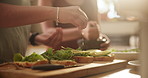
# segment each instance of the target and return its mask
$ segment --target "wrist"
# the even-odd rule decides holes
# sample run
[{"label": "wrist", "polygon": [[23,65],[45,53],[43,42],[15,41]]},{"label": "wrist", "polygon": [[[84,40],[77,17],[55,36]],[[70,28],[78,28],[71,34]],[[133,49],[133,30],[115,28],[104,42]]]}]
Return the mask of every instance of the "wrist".
[{"label": "wrist", "polygon": [[33,33],[32,34],[29,39],[30,44],[36,46],[34,45],[38,45],[36,41],[36,37],[40,34],[36,32],[35,32]]},{"label": "wrist", "polygon": [[36,36],[35,39],[35,43],[38,45],[42,45],[42,42],[41,37],[42,39],[41,34],[40,34]]},{"label": "wrist", "polygon": [[47,10],[46,15],[47,17],[48,15],[48,20],[52,20],[56,21],[56,14],[57,8],[55,7],[46,7],[46,12]]}]

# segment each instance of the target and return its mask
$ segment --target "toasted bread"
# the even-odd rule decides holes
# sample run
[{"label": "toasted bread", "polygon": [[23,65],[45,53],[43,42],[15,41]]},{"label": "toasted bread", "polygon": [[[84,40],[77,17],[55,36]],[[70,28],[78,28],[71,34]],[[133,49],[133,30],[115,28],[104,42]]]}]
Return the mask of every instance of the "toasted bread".
[{"label": "toasted bread", "polygon": [[15,64],[22,67],[31,67],[36,65],[47,64],[49,63],[48,60],[40,60],[42,61],[29,62],[14,62],[14,64]]},{"label": "toasted bread", "polygon": [[67,66],[76,65],[78,63],[72,60],[50,60],[50,63],[53,64],[57,64]]},{"label": "toasted bread", "polygon": [[94,57],[94,61],[113,61],[114,59],[114,55],[112,54],[107,55],[109,56],[100,56]]},{"label": "toasted bread", "polygon": [[74,58],[76,62],[81,63],[89,63],[93,62],[94,58],[93,56],[76,56],[72,57]]}]

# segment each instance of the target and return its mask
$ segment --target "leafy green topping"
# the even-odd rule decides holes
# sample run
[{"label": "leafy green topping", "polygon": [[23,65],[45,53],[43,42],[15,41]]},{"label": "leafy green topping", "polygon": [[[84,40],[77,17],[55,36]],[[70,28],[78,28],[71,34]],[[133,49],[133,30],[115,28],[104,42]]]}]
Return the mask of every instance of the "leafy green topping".
[{"label": "leafy green topping", "polygon": [[42,54],[43,57],[49,60],[53,59],[54,60],[72,60],[73,54],[71,50],[73,49],[69,48],[66,48],[62,47],[63,49],[55,51],[54,53],[52,48],[49,48],[46,52]]},{"label": "leafy green topping", "polygon": [[73,54],[70,49],[60,49],[62,50],[57,50],[54,55],[54,59],[57,60],[71,60],[73,56]]},{"label": "leafy green topping", "polygon": [[65,50],[72,50],[74,49],[67,47],[63,47],[62,45],[62,49]]},{"label": "leafy green topping", "polygon": [[25,57],[23,61],[33,62],[41,60],[42,60],[46,59],[42,56],[38,54],[36,54],[35,52],[30,55]]},{"label": "leafy green topping", "polygon": [[51,48],[50,47],[47,51],[42,54],[41,55],[45,58],[49,60],[51,60],[53,58],[54,54],[53,53],[53,49]]},{"label": "leafy green topping", "polygon": [[14,61],[17,62],[21,62],[25,61],[29,62],[33,62],[41,60],[42,60],[46,59],[41,55],[37,54],[35,52],[31,54],[31,55],[23,57],[20,53],[16,53],[13,58]]},{"label": "leafy green topping", "polygon": [[113,52],[139,52],[141,51],[137,48],[133,49],[129,49],[123,50],[111,49],[108,51]]},{"label": "leafy green topping", "polygon": [[24,58],[20,53],[16,53],[13,58],[14,61],[23,61]]},{"label": "leafy green topping", "polygon": [[74,56],[92,56],[87,52],[82,52],[80,53],[74,53]]}]

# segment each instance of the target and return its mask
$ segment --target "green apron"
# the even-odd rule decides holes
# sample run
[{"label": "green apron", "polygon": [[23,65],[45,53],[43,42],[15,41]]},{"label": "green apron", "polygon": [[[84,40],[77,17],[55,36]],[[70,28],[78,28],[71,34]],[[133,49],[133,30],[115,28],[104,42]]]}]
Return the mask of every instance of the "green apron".
[{"label": "green apron", "polygon": [[[28,41],[30,33],[31,27],[30,25],[25,25],[27,26],[23,26],[8,28],[0,28],[0,59],[1,63],[3,60],[3,62],[12,61],[13,59],[13,55],[16,53],[22,53],[20,54],[25,55],[26,49],[27,49]],[[30,0],[0,0],[0,3],[6,3],[16,5],[28,5],[26,6],[31,5],[29,4]]]}]

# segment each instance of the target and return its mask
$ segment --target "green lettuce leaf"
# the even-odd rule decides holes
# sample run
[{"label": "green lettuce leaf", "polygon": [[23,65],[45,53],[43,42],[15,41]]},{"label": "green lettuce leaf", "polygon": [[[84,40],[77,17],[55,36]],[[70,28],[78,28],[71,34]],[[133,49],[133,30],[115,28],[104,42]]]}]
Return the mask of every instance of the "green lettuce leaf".
[{"label": "green lettuce leaf", "polygon": [[71,50],[73,49],[71,48],[66,48],[62,47],[62,49],[58,50],[53,52],[53,50],[54,49],[50,48],[45,52],[42,54],[41,55],[45,58],[49,60],[71,60],[73,56],[73,54]]},{"label": "green lettuce leaf", "polygon": [[47,51],[41,54],[43,57],[49,60],[53,59],[54,53],[53,54],[53,49],[51,48],[50,47]]},{"label": "green lettuce leaf", "polygon": [[24,57],[19,53],[16,53],[13,58],[13,59],[15,62],[18,61],[23,61]]},{"label": "green lettuce leaf", "polygon": [[30,55],[25,57],[23,61],[33,62],[42,60],[46,60],[45,59],[42,55],[36,54],[35,52]]}]

